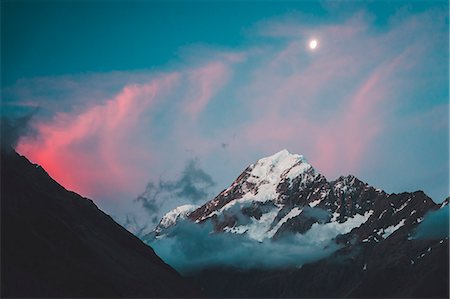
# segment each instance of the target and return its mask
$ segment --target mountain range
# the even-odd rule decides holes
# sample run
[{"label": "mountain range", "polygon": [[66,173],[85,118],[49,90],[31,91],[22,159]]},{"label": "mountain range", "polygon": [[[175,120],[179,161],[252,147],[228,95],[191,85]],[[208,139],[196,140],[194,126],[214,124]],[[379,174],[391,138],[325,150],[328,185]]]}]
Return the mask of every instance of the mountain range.
[{"label": "mountain range", "polygon": [[293,298],[379,297],[404,298],[449,298],[448,218],[449,198],[438,204],[421,191],[390,194],[373,187],[351,175],[329,181],[309,164],[304,157],[284,150],[248,166],[229,187],[201,206],[185,205],[172,210],[163,217],[155,229],[140,240],[99,209],[92,201],[66,189],[51,178],[41,166],[32,163],[12,150],[1,151],[1,297],[109,297],[120,298],[178,297]]},{"label": "mountain range", "polygon": [[[352,175],[342,176],[333,181],[329,181],[309,164],[304,157],[282,150],[247,167],[228,188],[219,193],[216,197],[199,207],[188,205],[181,206],[166,214],[152,233],[142,239],[156,248],[166,248],[162,244],[194,236],[193,227],[207,227],[209,237],[200,241],[213,243],[215,236],[228,236],[225,242],[233,242],[236,251],[240,247],[250,248],[245,253],[248,259],[203,264],[199,266],[173,262],[173,266],[191,277],[212,297],[449,297],[448,220],[448,198],[438,205],[422,191],[390,194],[371,186]],[[421,234],[423,220],[443,213],[447,215],[447,219],[440,224],[442,233],[427,235]],[[222,240],[219,246],[196,252],[205,258],[216,255],[218,259],[229,255]],[[269,248],[269,253],[262,257],[257,253],[260,248]],[[186,255],[186,243],[180,243],[180,255]],[[285,250],[282,262],[272,260],[280,259],[278,249]],[[164,258],[166,252],[156,250]],[[309,259],[302,258],[309,255]]]}]

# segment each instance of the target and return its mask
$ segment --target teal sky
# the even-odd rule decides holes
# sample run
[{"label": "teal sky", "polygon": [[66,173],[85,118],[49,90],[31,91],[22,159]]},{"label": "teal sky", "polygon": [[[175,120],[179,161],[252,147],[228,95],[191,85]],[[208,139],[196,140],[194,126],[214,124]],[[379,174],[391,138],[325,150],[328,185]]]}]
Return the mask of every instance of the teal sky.
[{"label": "teal sky", "polygon": [[413,13],[434,9],[446,9],[446,1],[345,1],[345,3],[334,1],[22,1],[2,1],[2,85],[9,85],[21,78],[83,73],[149,69],[164,67],[180,62],[180,52],[185,47],[194,44],[204,44],[228,48],[239,47],[253,39],[249,33],[258,22],[279,16],[287,15],[294,12],[300,12],[312,23],[332,22],[347,17],[356,11],[363,9],[374,16],[374,23],[382,31],[391,16],[400,9]]}]

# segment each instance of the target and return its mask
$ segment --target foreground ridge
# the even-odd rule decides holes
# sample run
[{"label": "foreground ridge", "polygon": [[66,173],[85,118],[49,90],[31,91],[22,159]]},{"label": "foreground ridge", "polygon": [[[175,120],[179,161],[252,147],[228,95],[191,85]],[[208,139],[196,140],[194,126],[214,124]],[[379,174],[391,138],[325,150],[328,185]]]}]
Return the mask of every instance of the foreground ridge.
[{"label": "foreground ridge", "polygon": [[91,201],[65,189],[51,178],[40,166],[32,164],[24,157],[14,152],[6,152],[2,150],[1,155],[1,250],[1,297],[53,297],[57,298],[102,297],[197,297],[200,293],[172,268],[161,260],[150,247],[127,231],[104,213]]}]

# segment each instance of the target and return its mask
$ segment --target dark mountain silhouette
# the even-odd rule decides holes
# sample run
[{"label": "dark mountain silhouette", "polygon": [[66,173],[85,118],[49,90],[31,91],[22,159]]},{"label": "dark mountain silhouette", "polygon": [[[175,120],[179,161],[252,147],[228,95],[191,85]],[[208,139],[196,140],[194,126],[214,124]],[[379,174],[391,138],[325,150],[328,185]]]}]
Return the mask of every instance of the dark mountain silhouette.
[{"label": "dark mountain silhouette", "polygon": [[115,222],[107,215],[97,208],[92,201],[73,192],[68,191],[52,179],[40,166],[32,164],[24,157],[12,151],[1,151],[1,297],[195,297],[200,294],[195,287],[159,258],[152,249]]}]

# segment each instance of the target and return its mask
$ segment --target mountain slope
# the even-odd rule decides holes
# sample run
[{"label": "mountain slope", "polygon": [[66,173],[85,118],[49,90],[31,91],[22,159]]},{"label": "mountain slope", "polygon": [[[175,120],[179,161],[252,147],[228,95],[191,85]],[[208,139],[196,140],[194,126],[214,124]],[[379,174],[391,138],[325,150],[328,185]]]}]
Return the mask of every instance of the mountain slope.
[{"label": "mountain slope", "polygon": [[[449,270],[448,237],[424,239],[411,239],[411,231],[406,224],[384,239],[380,238],[365,238],[368,231],[369,222],[353,230],[349,233],[337,236],[334,241],[341,244],[341,248],[325,259],[305,264],[301,267],[266,269],[241,269],[234,267],[217,267],[205,268],[201,271],[190,274],[204,289],[205,293],[211,297],[247,297],[256,298],[260,297],[273,298],[283,297],[288,298],[407,298],[449,298]],[[426,196],[421,192],[415,192],[416,196],[423,200]],[[391,197],[407,195],[405,193]]]},{"label": "mountain slope", "polygon": [[[266,239],[275,239],[294,233],[304,234],[312,228],[318,230],[325,228],[334,228],[337,233],[344,234],[361,225],[368,230],[360,241],[367,238],[384,239],[405,225],[409,230],[417,226],[428,211],[438,209],[439,206],[423,193],[407,193],[400,195],[390,195],[363,182],[351,175],[342,177],[330,182],[313,168],[301,155],[290,154],[286,149],[271,156],[259,160],[245,169],[243,173],[234,181],[230,187],[223,191],[213,199],[195,210],[176,209],[166,214],[176,220],[167,225],[166,216],[155,231],[159,235],[163,234],[180,219],[187,218],[196,223],[212,222],[216,231],[245,235],[249,238],[260,242]],[[182,217],[177,216],[183,211]]]},{"label": "mountain slope", "polygon": [[[284,151],[259,160],[248,167],[232,184],[213,199],[195,210],[172,211],[167,214],[173,222],[164,218],[153,233],[147,236],[146,242],[164,242],[164,238],[183,239],[175,234],[189,230],[193,223],[201,227],[211,225],[216,235],[230,235],[227,241],[239,240],[235,245],[250,248],[247,260],[252,262],[260,256],[257,251],[266,247],[286,250],[286,256],[293,255],[288,266],[258,267],[246,267],[245,261],[217,263],[191,272],[191,276],[202,286],[210,297],[444,297],[448,297],[448,234],[426,238],[416,237],[416,232],[428,214],[449,207],[444,204],[438,205],[421,191],[410,193],[390,194],[368,185],[352,175],[339,177],[336,181],[328,181],[301,156]],[[321,259],[302,259],[302,251],[309,246],[320,252],[329,250],[330,254]],[[259,265],[278,265],[269,261],[281,254],[273,251]],[[221,257],[221,246],[217,247],[211,256]],[[261,245],[255,246],[242,240],[251,240]],[[283,244],[282,248],[270,244]],[[448,220],[442,224],[448,226]]]},{"label": "mountain slope", "polygon": [[6,152],[2,150],[1,157],[1,297],[194,297],[198,296],[197,290],[193,287],[173,269],[162,261],[151,248],[127,231],[96,207],[92,201],[67,190],[53,180],[40,166],[31,164],[27,159],[14,152]]}]

